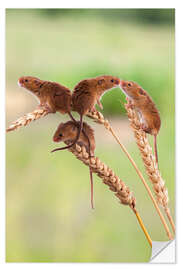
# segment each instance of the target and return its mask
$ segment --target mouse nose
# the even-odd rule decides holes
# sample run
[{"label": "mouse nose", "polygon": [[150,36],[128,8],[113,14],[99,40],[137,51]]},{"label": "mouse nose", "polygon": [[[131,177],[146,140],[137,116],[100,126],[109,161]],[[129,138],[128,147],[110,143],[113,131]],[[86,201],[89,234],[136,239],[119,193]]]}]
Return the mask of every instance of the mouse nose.
[{"label": "mouse nose", "polygon": [[21,87],[24,81],[21,77],[18,81],[18,85]]},{"label": "mouse nose", "polygon": [[53,141],[55,142],[59,142],[59,138],[57,137],[53,137]]},{"label": "mouse nose", "polygon": [[119,85],[121,81],[119,80],[121,79],[117,79],[116,82],[117,85]]},{"label": "mouse nose", "polygon": [[120,82],[120,86],[123,87],[127,86],[126,85],[126,82],[122,80]]}]

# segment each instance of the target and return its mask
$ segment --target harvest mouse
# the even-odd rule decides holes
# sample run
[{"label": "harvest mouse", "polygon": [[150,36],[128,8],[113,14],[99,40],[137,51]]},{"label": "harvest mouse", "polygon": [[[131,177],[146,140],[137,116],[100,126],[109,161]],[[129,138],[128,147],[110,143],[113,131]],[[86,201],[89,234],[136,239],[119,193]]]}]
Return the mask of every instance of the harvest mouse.
[{"label": "harvest mouse", "polygon": [[38,99],[39,103],[39,107],[45,107],[51,113],[59,112],[62,114],[64,114],[68,113],[72,120],[74,120],[71,114],[71,91],[66,87],[58,83],[49,81],[42,80],[36,77],[30,76],[24,76],[20,78],[19,77],[18,84],[19,86],[24,88],[34,95]]},{"label": "harvest mouse", "polygon": [[150,134],[154,136],[154,148],[155,156],[157,164],[158,164],[157,143],[157,136],[159,132],[161,124],[161,121],[159,112],[149,94],[144,90],[137,83],[130,81],[126,81],[122,80],[120,84],[120,86],[122,90],[125,94],[129,101],[130,101],[129,106],[132,106],[137,111],[143,131]]}]

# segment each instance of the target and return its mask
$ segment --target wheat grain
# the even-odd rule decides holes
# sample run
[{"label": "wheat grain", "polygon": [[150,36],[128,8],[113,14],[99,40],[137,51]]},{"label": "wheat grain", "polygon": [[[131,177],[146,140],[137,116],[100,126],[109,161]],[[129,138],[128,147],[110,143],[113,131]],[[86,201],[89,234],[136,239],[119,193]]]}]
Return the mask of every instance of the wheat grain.
[{"label": "wheat grain", "polygon": [[157,202],[163,207],[172,227],[174,232],[175,232],[175,226],[173,220],[171,216],[169,207],[168,206],[169,197],[168,196],[168,191],[165,185],[165,181],[163,180],[158,168],[155,158],[152,152],[152,149],[150,145],[146,134],[140,127],[140,122],[138,117],[134,109],[130,108],[127,104],[125,106],[130,123],[132,129],[133,129],[136,142],[140,151],[141,155],[146,171],[147,174],[153,186],[153,187],[156,197]]},{"label": "wheat grain", "polygon": [[31,123],[31,122],[43,117],[47,115],[50,112],[45,108],[40,108],[38,109],[37,109],[32,112],[26,114],[22,117],[21,117],[12,123],[6,130],[6,132],[9,132],[17,129],[23,126],[25,126]]},{"label": "wheat grain", "polygon": [[150,245],[152,248],[152,241],[148,233],[136,208],[136,200],[133,194],[130,190],[120,178],[116,175],[115,174],[112,169],[111,169],[105,164],[97,157],[90,157],[89,159],[89,155],[86,151],[85,147],[83,145],[82,147],[76,144],[76,145],[68,149],[68,151],[72,152],[76,157],[78,159],[91,168],[92,172],[96,173],[102,180],[104,184],[108,185],[110,190],[115,193],[115,195],[119,200],[121,204],[125,205],[129,205],[129,206],[135,214],[137,219]]},{"label": "wheat grain", "polygon": [[100,124],[103,124],[108,131],[110,131],[113,136],[117,142],[120,146],[123,151],[126,155],[131,163],[135,169],[137,173],[144,185],[153,203],[158,214],[165,229],[168,237],[169,239],[173,239],[167,224],[156,201],[155,200],[151,191],[144,178],[142,174],[138,168],[136,164],[124,146],[120,141],[118,137],[110,125],[109,121],[106,119],[104,117],[101,113],[97,111],[92,111],[94,112],[89,112],[86,116],[90,117],[92,119],[96,122]]},{"label": "wheat grain", "polygon": [[128,205],[133,208],[134,208],[136,203],[135,196],[134,198],[132,191],[131,193],[128,187],[126,187],[126,186],[122,180],[121,181],[110,168],[102,162],[100,160],[98,157],[95,157],[89,158],[89,154],[86,151],[85,147],[80,147],[80,146],[76,144],[76,146],[68,149],[71,152],[80,160],[86,165],[90,167],[94,173],[95,173],[102,179],[105,184],[109,186],[112,191],[116,193],[115,194],[119,199],[122,204]]}]

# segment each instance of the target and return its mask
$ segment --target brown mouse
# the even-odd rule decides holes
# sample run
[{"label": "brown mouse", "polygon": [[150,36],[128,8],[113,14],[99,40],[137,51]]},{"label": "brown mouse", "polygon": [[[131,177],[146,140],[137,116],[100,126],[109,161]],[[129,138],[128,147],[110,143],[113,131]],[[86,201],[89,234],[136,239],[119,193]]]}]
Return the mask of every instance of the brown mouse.
[{"label": "brown mouse", "polygon": [[78,141],[81,131],[83,127],[82,122],[83,124],[83,116],[87,114],[87,113],[95,110],[95,105],[98,104],[102,110],[104,108],[103,107],[100,101],[101,98],[104,93],[109,90],[113,88],[118,86],[120,83],[120,79],[116,77],[107,75],[103,75],[105,76],[99,76],[94,78],[90,78],[80,81],[74,88],[74,90],[72,94],[72,110],[78,112],[80,116],[80,121],[79,128],[76,139],[74,140],[73,144],[64,148],[59,149],[59,150],[68,148],[72,146]]},{"label": "brown mouse", "polygon": [[73,121],[76,120],[72,117],[71,112],[71,91],[66,87],[58,83],[49,81],[41,80],[38,78],[30,76],[24,76],[20,78],[19,77],[18,84],[19,86],[24,88],[28,90],[31,93],[36,96],[40,104],[39,105],[40,107],[44,107],[49,110],[50,113],[60,112],[62,114],[66,114],[67,112]]},{"label": "brown mouse", "polygon": [[[38,99],[39,103],[39,107],[45,107],[49,112],[50,113],[56,113],[57,111],[61,113],[61,114],[65,114],[67,113],[74,122],[77,123],[77,122],[74,118],[71,113],[71,96],[72,98],[71,92],[68,88],[58,83],[49,81],[41,80],[39,78],[30,76],[26,76],[19,78],[18,85],[26,89],[31,93]],[[64,149],[68,148],[71,146],[61,148],[61,150]]]},{"label": "brown mouse", "polygon": [[160,114],[153,101],[147,92],[140,87],[137,83],[130,81],[125,81],[121,80],[120,86],[123,91],[130,102],[130,106],[132,106],[137,112],[139,116],[141,127],[145,132],[150,134],[154,136],[154,148],[155,156],[157,164],[158,164],[157,143],[157,136],[159,132],[161,124]]},{"label": "brown mouse", "polygon": [[[65,123],[61,123],[58,127],[53,137],[53,141],[56,142],[64,142],[68,144],[72,144],[72,142],[76,139],[78,131],[79,128],[74,121],[69,121]],[[81,133],[77,142],[78,145],[83,146],[85,147],[87,152],[89,153],[89,157],[93,157],[94,156],[95,146],[95,141],[94,132],[93,130],[87,123],[83,122],[83,129]],[[93,199],[93,180],[92,171],[90,167],[89,166],[90,171],[91,189],[91,204],[92,208],[94,208]],[[55,148],[52,152],[59,150],[58,147],[56,150]]]}]

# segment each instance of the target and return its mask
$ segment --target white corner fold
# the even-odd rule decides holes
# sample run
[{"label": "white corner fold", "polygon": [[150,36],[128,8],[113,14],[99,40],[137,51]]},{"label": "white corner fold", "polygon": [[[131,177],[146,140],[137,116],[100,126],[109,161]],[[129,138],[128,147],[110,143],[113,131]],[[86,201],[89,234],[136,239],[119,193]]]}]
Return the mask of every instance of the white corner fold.
[{"label": "white corner fold", "polygon": [[150,263],[175,263],[175,240],[170,240],[172,241],[167,241],[163,242],[159,241],[152,241],[152,252],[151,256]]}]

